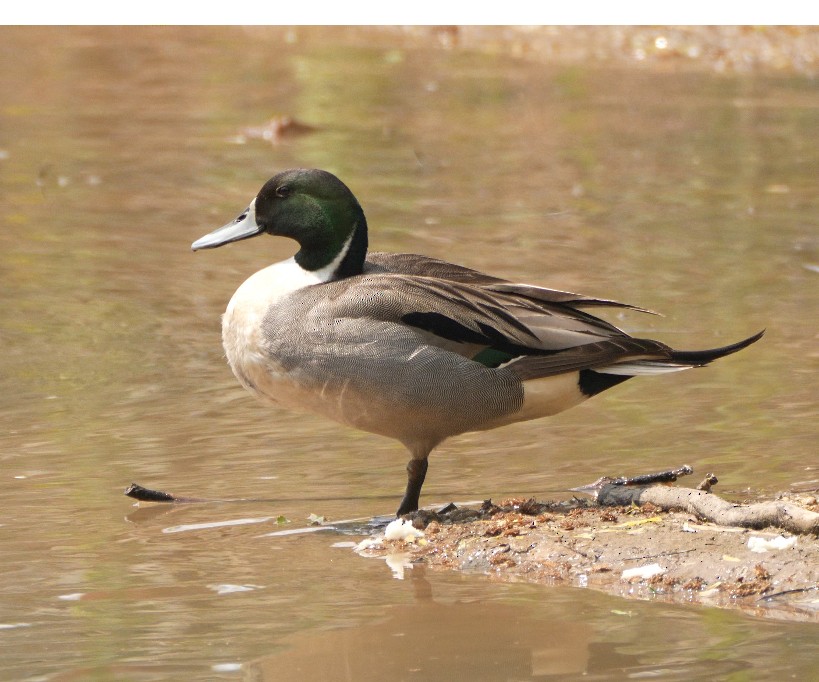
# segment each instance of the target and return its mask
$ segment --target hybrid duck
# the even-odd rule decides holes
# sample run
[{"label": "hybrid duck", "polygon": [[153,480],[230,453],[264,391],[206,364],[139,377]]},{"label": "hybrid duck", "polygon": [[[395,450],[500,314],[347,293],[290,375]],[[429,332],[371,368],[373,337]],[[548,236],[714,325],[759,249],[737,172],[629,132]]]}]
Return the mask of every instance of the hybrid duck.
[{"label": "hybrid duck", "polygon": [[644,311],[636,306],[504,280],[433,258],[411,254],[368,253],[367,224],[363,210],[349,188],[328,171],[293,168],[272,177],[237,219],[192,243],[192,250],[210,249],[265,233],[294,239],[300,247],[295,256],[257,271],[236,290],[222,319],[222,339],[228,361],[239,382],[253,395],[288,408],[311,410],[353,427],[397,439],[410,451],[405,492],[397,516],[417,510],[431,451],[448,437],[557,414],[632,377],[678,371],[705,365],[757,342],[763,332],[724,347],[695,351],[677,351],[658,341],[633,337],[584,309],[604,306]]}]

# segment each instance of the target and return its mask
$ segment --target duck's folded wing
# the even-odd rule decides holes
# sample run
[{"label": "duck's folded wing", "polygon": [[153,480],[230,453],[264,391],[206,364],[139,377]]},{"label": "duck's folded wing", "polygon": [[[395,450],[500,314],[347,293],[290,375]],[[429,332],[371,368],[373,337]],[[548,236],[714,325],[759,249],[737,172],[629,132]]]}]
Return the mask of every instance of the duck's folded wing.
[{"label": "duck's folded wing", "polygon": [[623,308],[656,315],[656,312],[641,307],[612,300],[591,297],[580,294],[551,289],[527,284],[504,282],[486,284],[485,289],[497,292],[515,295],[536,301],[561,304],[573,307],[610,307]]},{"label": "duck's folded wing", "polygon": [[308,288],[303,295],[317,298],[313,304],[317,316],[359,317],[365,325],[367,319],[391,322],[418,329],[448,342],[440,344],[451,349],[451,341],[471,347],[491,348],[514,356],[533,353],[542,354],[589,343],[614,336],[628,338],[609,323],[566,305],[542,302],[502,292],[490,291],[480,286],[432,278],[391,273],[366,275]]},{"label": "duck's folded wing", "polygon": [[400,253],[368,252],[364,272],[379,273],[390,273],[426,277],[442,280],[480,286],[507,282],[506,280],[488,275],[479,271],[438,259],[418,254]]},{"label": "duck's folded wing", "polygon": [[642,307],[611,300],[521,283],[513,282],[441,260],[417,254],[371,252],[366,259],[372,272],[391,273],[420,276],[477,286],[489,291],[516,296],[539,302],[561,304],[576,307],[612,307],[629,309],[652,314],[657,314]]}]

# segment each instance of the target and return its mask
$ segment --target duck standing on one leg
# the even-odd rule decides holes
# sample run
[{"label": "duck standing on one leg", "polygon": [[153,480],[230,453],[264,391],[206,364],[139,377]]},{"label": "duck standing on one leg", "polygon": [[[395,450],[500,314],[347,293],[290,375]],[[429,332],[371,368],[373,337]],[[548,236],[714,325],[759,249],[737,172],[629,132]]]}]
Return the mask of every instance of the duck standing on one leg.
[{"label": "duck standing on one leg", "polygon": [[242,385],[255,395],[286,407],[309,409],[354,427],[400,440],[410,451],[407,488],[397,515],[417,510],[431,450],[450,436],[556,414],[634,376],[670,372],[701,366],[756,342],[763,332],[725,347],[696,351],[676,351],[657,341],[634,338],[607,322],[583,311],[586,307],[605,306],[642,310],[634,306],[505,280],[432,258],[411,254],[367,253],[367,222],[357,199],[339,179],[323,170],[298,169],[281,172],[267,182],[246,210],[234,221],[192,243],[192,250],[212,248],[265,233],[292,238],[301,246],[294,257],[262,269],[245,281],[233,295],[222,321],[223,342],[231,368]]}]

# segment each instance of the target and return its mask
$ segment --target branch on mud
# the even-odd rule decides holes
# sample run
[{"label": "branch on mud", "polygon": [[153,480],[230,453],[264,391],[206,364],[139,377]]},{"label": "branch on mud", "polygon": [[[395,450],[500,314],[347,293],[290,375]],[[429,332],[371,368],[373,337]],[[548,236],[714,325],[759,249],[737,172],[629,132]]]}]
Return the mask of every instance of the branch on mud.
[{"label": "branch on mud", "polygon": [[597,491],[596,498],[601,506],[641,505],[650,503],[665,511],[681,509],[719,525],[759,529],[772,526],[794,533],[805,534],[819,534],[819,514],[784,501],[775,501],[741,505],[727,501],[710,492],[702,490],[661,485],[646,485],[628,486],[606,483]]}]

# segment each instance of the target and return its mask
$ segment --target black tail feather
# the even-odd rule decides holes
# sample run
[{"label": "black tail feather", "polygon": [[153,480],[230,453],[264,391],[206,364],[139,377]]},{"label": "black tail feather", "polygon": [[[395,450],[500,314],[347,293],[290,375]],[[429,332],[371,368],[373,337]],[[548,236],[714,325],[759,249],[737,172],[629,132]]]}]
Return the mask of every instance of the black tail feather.
[{"label": "black tail feather", "polygon": [[756,334],[739,342],[725,346],[717,348],[695,351],[685,351],[673,350],[671,353],[671,360],[681,363],[689,364],[693,366],[702,366],[722,357],[729,355],[743,349],[759,340],[765,332],[765,329]]}]

